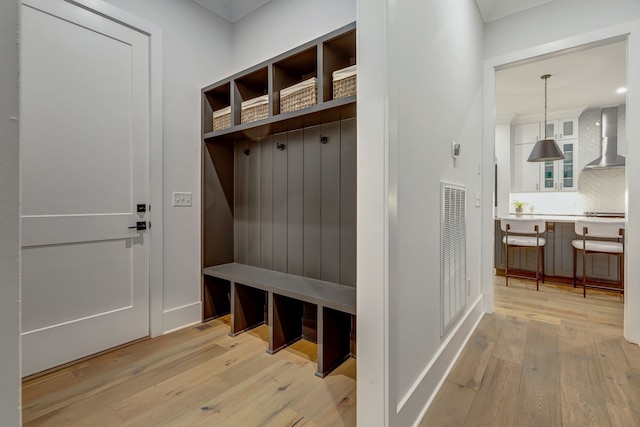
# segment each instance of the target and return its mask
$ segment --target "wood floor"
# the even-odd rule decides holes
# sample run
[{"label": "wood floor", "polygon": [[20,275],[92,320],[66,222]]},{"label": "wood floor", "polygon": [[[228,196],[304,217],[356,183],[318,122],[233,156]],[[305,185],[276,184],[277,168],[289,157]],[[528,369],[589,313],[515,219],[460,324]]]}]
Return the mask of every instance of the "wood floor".
[{"label": "wood floor", "polygon": [[[25,382],[23,386],[23,415],[26,426],[356,426],[356,362],[351,358],[325,379],[315,377],[316,346],[308,341],[301,341],[273,356],[266,354],[268,329],[264,326],[232,338],[228,336],[228,318],[205,323],[204,329],[188,328],[156,339],[140,342]],[[503,278],[496,278],[494,314],[484,316],[420,426],[625,426],[640,426],[640,347],[626,342],[622,336],[623,305],[619,295],[590,290],[584,300],[579,289],[543,284],[537,293],[533,282],[514,280],[505,288]]]},{"label": "wood floor", "polygon": [[600,426],[623,427],[640,426],[640,347],[629,343],[622,336],[623,306],[619,295],[596,291],[587,291],[587,299],[582,298],[581,292],[561,285],[541,285],[540,292],[535,292],[535,282],[511,280],[508,288],[504,286],[504,278],[495,278],[495,314],[484,316],[420,425],[425,426],[534,426],[548,427],[565,426]]},{"label": "wood floor", "polygon": [[269,426],[356,426],[356,360],[350,359],[324,379],[316,377],[316,344],[302,340],[272,356],[267,354],[267,327],[263,326],[234,337],[229,336],[228,318],[206,323],[203,329],[189,328],[151,340],[142,341],[28,381],[23,384],[23,425],[28,426]]}]

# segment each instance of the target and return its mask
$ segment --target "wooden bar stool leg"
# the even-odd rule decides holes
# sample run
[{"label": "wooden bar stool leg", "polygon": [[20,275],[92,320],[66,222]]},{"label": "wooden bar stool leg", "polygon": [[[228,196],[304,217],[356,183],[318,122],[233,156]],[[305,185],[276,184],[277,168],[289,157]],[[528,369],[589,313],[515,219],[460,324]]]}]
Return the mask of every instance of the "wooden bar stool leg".
[{"label": "wooden bar stool leg", "polygon": [[541,247],[539,245],[536,249],[536,291],[539,291],[539,277],[540,259],[540,251]]},{"label": "wooden bar stool leg", "polygon": [[620,263],[619,261],[620,269],[620,280],[622,291],[621,291],[624,296],[625,283],[624,276],[624,254],[623,252],[620,256]]},{"label": "wooden bar stool leg", "polygon": [[508,271],[509,261],[509,250],[508,239],[506,244],[505,242],[505,253],[506,251],[505,259],[505,282],[507,287],[508,287],[509,275]]},{"label": "wooden bar stool leg", "polygon": [[583,248],[582,252],[583,254],[583,263],[582,267],[583,273],[582,281],[583,291],[583,298],[586,298],[586,248]]},{"label": "wooden bar stool leg", "polygon": [[578,257],[578,252],[574,245],[573,250],[573,286],[575,289],[576,285],[576,277],[578,266],[578,262],[577,255]]},{"label": "wooden bar stool leg", "polygon": [[540,249],[542,253],[542,283],[544,283],[544,278],[546,275],[544,271],[544,246],[540,246]]}]

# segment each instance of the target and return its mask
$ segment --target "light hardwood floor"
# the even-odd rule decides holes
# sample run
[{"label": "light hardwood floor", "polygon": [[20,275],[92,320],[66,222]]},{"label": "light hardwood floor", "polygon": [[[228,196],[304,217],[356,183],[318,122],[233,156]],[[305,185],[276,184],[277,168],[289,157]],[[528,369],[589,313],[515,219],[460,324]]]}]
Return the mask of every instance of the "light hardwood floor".
[{"label": "light hardwood floor", "polygon": [[228,319],[209,321],[202,330],[192,327],[154,339],[142,341],[24,382],[23,387],[23,422],[25,426],[271,426],[356,426],[356,362],[351,358],[324,379],[316,378],[316,345],[303,339],[274,355],[267,355],[267,326],[262,326],[234,337],[228,336]]},{"label": "light hardwood floor", "polygon": [[581,291],[561,285],[541,284],[540,292],[535,292],[535,282],[511,280],[508,288],[504,286],[504,278],[496,278],[494,314],[484,316],[420,425],[425,426],[577,426],[600,426],[623,427],[640,426],[640,347],[629,343],[622,337],[623,305],[618,294],[588,290],[586,299],[582,298]]},{"label": "light hardwood floor", "polygon": [[[156,339],[143,341],[25,382],[23,388],[24,425],[29,426],[315,426],[356,426],[356,362],[351,358],[324,380],[314,376],[316,345],[303,340],[272,356],[265,354],[267,327],[261,327],[233,338],[228,336],[228,326],[224,319],[208,322],[203,330],[188,328]],[[589,290],[585,300],[580,291],[560,285],[542,284],[538,293],[533,282],[513,280],[507,289],[502,278],[496,278],[495,314],[484,316],[420,426],[640,426],[640,347],[628,343],[622,337],[623,304],[619,295]]]}]

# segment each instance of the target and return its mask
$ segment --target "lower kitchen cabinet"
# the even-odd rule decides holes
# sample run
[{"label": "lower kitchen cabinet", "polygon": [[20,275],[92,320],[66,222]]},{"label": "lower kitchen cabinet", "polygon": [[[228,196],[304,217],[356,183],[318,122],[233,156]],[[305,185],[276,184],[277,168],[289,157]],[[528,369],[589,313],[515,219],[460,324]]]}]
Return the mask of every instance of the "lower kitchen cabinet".
[{"label": "lower kitchen cabinet", "polygon": [[546,275],[550,276],[572,278],[573,276],[573,251],[572,242],[576,237],[574,223],[554,222],[556,223],[548,223],[548,236],[549,240],[547,244],[553,248],[552,252],[552,262],[549,263],[549,270]]},{"label": "lower kitchen cabinet", "polygon": [[[573,250],[572,241],[576,238],[574,222],[547,222],[547,229],[544,236],[547,240],[545,247],[545,275],[551,281],[556,281],[564,283],[571,283],[573,276]],[[587,254],[587,278],[605,281],[619,281],[619,261],[617,257],[600,254]],[[509,257],[509,268],[514,270],[529,271],[534,274],[536,262],[536,248],[523,249],[519,248],[510,248]],[[495,220],[495,241],[494,264],[497,274],[504,274],[506,256],[503,241],[503,233],[500,227],[500,220]],[[582,253],[577,252],[577,275],[579,279],[582,275]]]},{"label": "lower kitchen cabinet", "polygon": [[[537,253],[536,248],[517,248],[511,247],[509,250],[509,268],[512,270],[531,271],[535,271],[537,258]],[[498,219],[495,223],[495,246],[494,265],[496,269],[504,270],[506,261],[505,245],[503,243],[504,234],[500,227],[500,222]],[[547,252],[547,248],[545,248],[545,268],[549,261],[549,255]],[[541,236],[547,239],[546,232]]]}]

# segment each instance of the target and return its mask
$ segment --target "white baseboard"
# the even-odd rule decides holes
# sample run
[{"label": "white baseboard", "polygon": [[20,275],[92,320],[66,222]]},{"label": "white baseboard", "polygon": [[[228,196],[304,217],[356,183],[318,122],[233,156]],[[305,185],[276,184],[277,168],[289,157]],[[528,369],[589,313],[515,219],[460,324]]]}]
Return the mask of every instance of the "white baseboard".
[{"label": "white baseboard", "polygon": [[163,318],[162,322],[163,328],[163,335],[201,322],[202,318],[202,303],[199,301],[194,303],[168,310],[163,312]]},{"label": "white baseboard", "polygon": [[406,395],[398,402],[396,418],[397,425],[411,425],[418,426],[436,396],[472,334],[484,314],[482,306],[482,294],[473,303],[465,316],[451,332],[440,348]]}]

